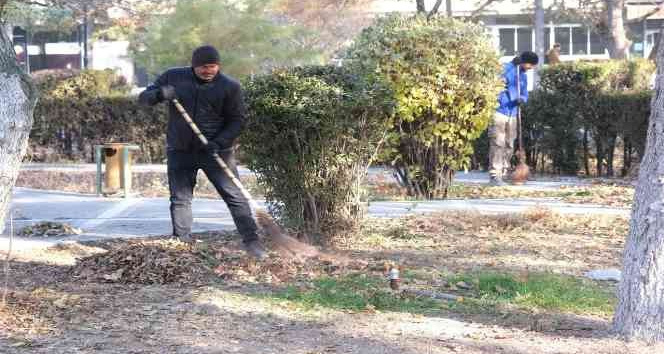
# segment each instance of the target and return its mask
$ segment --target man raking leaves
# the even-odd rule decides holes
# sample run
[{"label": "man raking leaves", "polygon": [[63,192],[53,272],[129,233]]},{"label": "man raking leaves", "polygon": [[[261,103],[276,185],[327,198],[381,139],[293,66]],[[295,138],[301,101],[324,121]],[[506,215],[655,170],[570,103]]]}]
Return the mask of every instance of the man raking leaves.
[{"label": "man raking leaves", "polygon": [[233,146],[244,126],[245,110],[241,86],[237,81],[220,72],[220,55],[213,46],[202,46],[193,51],[191,67],[173,68],[166,71],[138,97],[141,103],[152,105],[165,101],[169,102],[169,118],[167,132],[167,166],[171,206],[170,210],[174,236],[187,243],[192,242],[191,234],[192,216],[191,203],[198,170],[202,169],[229,208],[236,226],[243,239],[243,245],[248,254],[259,259],[266,258],[266,252],[258,237],[258,228],[252,212],[252,206],[259,222],[273,243],[281,249],[311,257],[317,253],[313,247],[303,244],[284,234],[271,217],[259,208],[239,181]]}]

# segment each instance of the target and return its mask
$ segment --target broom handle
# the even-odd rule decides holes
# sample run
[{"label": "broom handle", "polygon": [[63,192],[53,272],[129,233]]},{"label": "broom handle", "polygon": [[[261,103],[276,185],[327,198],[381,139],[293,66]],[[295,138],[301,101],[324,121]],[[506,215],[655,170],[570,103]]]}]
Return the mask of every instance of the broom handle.
[{"label": "broom handle", "polygon": [[[236,187],[240,190],[242,194],[249,202],[253,210],[261,209],[253,199],[249,192],[231,170],[222,158],[215,151],[213,157],[224,172],[231,180]],[[193,131],[204,146],[208,146],[208,140],[202,133],[196,124],[187,113],[185,109],[175,97],[172,102]]]}]

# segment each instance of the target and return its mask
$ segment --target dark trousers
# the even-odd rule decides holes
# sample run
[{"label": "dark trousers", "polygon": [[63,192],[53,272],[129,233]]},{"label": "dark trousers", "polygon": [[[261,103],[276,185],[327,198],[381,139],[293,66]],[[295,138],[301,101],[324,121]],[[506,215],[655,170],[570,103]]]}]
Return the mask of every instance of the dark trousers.
[{"label": "dark trousers", "polygon": [[[190,233],[193,219],[191,204],[198,170],[202,169],[208,178],[225,202],[229,209],[237,228],[245,243],[258,239],[256,224],[251,214],[251,210],[248,201],[227,176],[212,156],[205,152],[186,152],[170,150],[167,154],[168,160],[168,177],[170,193],[170,209],[174,236],[182,236]],[[233,150],[220,151],[220,155],[237,177],[238,173]]]}]

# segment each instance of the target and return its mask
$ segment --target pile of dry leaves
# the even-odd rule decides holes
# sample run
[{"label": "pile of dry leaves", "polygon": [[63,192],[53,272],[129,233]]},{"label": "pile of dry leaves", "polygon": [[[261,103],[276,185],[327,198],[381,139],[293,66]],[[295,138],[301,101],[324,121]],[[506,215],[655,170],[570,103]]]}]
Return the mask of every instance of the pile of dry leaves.
[{"label": "pile of dry leaves", "polygon": [[253,283],[274,284],[309,279],[323,275],[339,274],[350,269],[358,270],[367,267],[366,262],[353,262],[328,255],[324,255],[315,259],[301,259],[283,258],[274,253],[265,261],[257,262],[250,258],[232,241],[218,237],[213,240],[207,240],[191,246],[175,240],[164,239],[142,240],[131,240],[109,245],[107,252],[93,255],[82,259],[69,271],[74,278],[95,282],[107,282],[149,284],[179,283],[184,284],[203,284],[212,281],[223,281],[229,283]]},{"label": "pile of dry leaves", "polygon": [[71,269],[71,273],[74,277],[92,281],[150,284],[162,284],[174,282],[197,282],[207,277],[212,273],[212,269],[207,265],[201,257],[191,252],[186,244],[173,240],[151,240],[149,241],[129,241],[122,244],[111,246],[108,252],[96,254],[82,259]]},{"label": "pile of dry leaves", "polygon": [[68,235],[76,235],[81,234],[81,230],[70,225],[65,223],[56,222],[50,221],[45,221],[47,222],[42,222],[22,228],[19,232],[19,236],[30,237],[56,237]]}]

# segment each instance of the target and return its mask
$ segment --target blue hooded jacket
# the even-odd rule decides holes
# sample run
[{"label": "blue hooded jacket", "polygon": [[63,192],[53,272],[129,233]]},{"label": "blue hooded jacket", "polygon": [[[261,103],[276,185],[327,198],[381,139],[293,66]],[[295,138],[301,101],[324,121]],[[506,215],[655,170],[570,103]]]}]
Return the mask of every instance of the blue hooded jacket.
[{"label": "blue hooded jacket", "polygon": [[497,112],[510,117],[517,117],[517,83],[516,85],[517,77],[517,70],[520,70],[520,90],[521,98],[525,103],[528,99],[527,82],[527,76],[525,71],[521,69],[519,65],[510,62],[505,64],[502,77],[505,82],[505,89],[498,96],[499,107],[497,108]]}]

